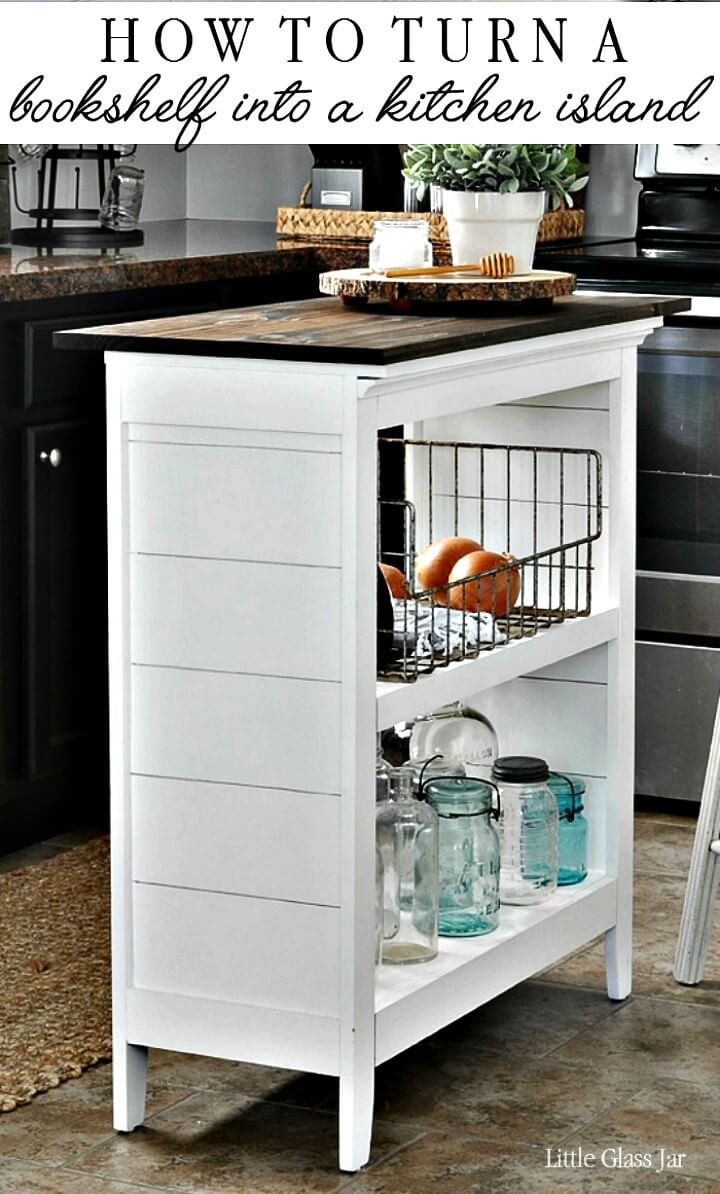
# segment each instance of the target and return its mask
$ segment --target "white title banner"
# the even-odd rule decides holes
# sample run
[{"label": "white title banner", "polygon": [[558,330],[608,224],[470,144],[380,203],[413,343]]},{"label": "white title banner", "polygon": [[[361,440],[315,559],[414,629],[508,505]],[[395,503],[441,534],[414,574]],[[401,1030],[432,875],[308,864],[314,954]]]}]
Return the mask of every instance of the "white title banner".
[{"label": "white title banner", "polygon": [[110,141],[175,144],[324,142],[361,143],[516,141],[522,131],[532,142],[635,142],[710,143],[720,128],[720,89],[716,76],[720,30],[719,4],[483,3],[291,3],[0,3],[0,141],[12,143]]}]

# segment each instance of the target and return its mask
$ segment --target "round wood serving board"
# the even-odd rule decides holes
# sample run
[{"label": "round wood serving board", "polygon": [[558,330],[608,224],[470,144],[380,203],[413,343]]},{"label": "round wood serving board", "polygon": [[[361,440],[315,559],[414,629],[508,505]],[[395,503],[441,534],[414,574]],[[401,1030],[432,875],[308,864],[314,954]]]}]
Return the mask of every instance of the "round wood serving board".
[{"label": "round wood serving board", "polygon": [[358,304],[373,299],[392,304],[412,302],[431,303],[460,302],[517,302],[552,299],[572,293],[576,284],[576,276],[566,272],[537,270],[500,279],[470,276],[466,273],[430,275],[423,277],[420,269],[416,278],[389,278],[382,274],[366,268],[332,271],[320,274],[319,283],[321,293],[337,296]]}]

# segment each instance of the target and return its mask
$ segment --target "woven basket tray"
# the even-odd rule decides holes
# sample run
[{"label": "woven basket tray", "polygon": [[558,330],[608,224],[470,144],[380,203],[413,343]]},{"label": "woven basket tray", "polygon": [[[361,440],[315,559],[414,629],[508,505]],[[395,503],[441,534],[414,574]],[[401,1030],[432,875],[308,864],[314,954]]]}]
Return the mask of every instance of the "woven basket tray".
[{"label": "woven basket tray", "polygon": [[[368,212],[304,207],[281,207],[277,209],[276,228],[278,235],[289,240],[342,242],[346,245],[371,242],[374,234],[374,221],[382,219],[423,219],[428,222],[430,240],[441,249],[449,247],[445,218],[442,214],[421,213]],[[537,241],[544,242],[579,238],[583,235],[585,219],[583,209],[562,209],[543,215]]]}]

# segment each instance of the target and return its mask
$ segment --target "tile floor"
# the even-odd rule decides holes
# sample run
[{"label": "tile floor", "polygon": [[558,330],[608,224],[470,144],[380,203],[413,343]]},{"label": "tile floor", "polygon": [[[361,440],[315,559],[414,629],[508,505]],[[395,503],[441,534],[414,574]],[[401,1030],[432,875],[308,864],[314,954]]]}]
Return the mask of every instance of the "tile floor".
[{"label": "tile floor", "polygon": [[[371,1165],[356,1178],[336,1172],[336,1083],[328,1079],[201,1058],[153,1053],[147,1124],[130,1136],[114,1136],[110,1124],[110,1066],[101,1066],[0,1119],[0,1190],[7,1194],[133,1194],[151,1190],[209,1194],[304,1194],[342,1190],[352,1194],[465,1194],[549,1191],[679,1191],[720,1193],[720,924],[708,961],[706,982],[693,989],[676,986],[670,972],[694,828],[692,818],[645,812],[637,817],[636,995],[622,1005],[609,1003],[603,993],[602,947],[591,946],[378,1070],[376,1124]],[[681,1169],[548,1169],[545,1149],[607,1153],[608,1159],[639,1153],[685,1153]],[[70,834],[14,860],[30,863],[77,840]]]}]

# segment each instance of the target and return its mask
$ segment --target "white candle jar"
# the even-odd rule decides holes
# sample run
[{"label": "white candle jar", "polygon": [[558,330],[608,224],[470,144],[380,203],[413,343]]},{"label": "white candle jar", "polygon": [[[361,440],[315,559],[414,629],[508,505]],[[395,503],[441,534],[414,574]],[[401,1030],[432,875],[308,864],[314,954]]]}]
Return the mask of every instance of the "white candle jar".
[{"label": "white candle jar", "polygon": [[389,268],[405,267],[412,268],[422,268],[432,265],[433,257],[432,245],[429,240],[429,228],[426,220],[379,220],[374,222],[374,238],[370,245],[369,254],[369,266],[379,271]]}]

